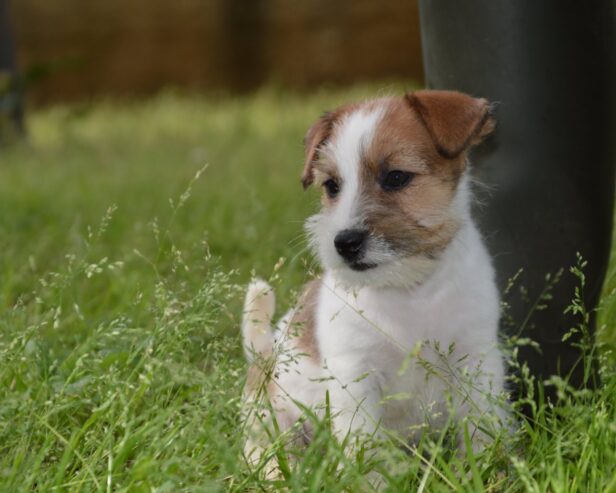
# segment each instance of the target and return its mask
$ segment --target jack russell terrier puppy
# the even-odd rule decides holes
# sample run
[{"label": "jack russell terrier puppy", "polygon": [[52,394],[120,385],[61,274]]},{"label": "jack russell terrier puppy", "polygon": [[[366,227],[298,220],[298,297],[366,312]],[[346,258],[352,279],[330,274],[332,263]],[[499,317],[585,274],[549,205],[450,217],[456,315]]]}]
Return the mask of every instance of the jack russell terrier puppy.
[{"label": "jack russell terrier puppy", "polygon": [[[503,427],[507,414],[500,403],[504,390],[504,359],[498,345],[499,299],[492,262],[472,217],[468,151],[495,129],[489,103],[458,92],[427,90],[346,105],[324,115],[309,129],[305,141],[306,158],[302,178],[304,189],[313,184],[322,187],[322,211],[306,220],[306,230],[324,271],[320,279],[308,283],[296,307],[283,317],[274,331],[271,327],[276,297],[268,284],[258,279],[250,284],[246,297],[242,330],[245,353],[250,365],[244,396],[248,433],[245,453],[250,462],[257,462],[267,444],[265,429],[274,418],[280,431],[292,430],[299,443],[310,439],[309,424],[302,420],[302,408],[323,409],[327,391],[334,432],[342,439],[349,433],[395,433],[406,441],[416,439],[418,425],[430,428],[465,419],[475,450],[490,439],[490,424]],[[260,413],[250,410],[264,395],[269,403]]]}]

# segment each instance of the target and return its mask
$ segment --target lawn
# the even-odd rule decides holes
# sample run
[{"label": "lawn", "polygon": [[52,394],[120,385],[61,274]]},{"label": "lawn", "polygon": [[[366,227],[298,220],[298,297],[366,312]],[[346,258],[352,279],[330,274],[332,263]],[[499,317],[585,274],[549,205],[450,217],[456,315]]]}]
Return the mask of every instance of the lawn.
[{"label": "lawn", "polygon": [[[373,85],[340,90],[323,90],[303,96],[271,88],[243,97],[190,96],[167,92],[145,102],[109,102],[53,107],[29,114],[29,141],[0,152],[0,491],[265,491],[285,487],[293,491],[369,491],[364,475],[373,468],[388,476],[391,491],[616,491],[616,376],[606,362],[603,384],[596,392],[573,392],[562,383],[563,404],[537,409],[533,424],[526,425],[513,437],[503,437],[479,456],[448,454],[442,441],[429,440],[407,455],[390,443],[379,444],[386,459],[372,460],[370,454],[349,462],[324,425],[320,436],[277,483],[267,483],[241,461],[242,435],[239,424],[239,400],[245,372],[238,334],[242,289],[254,272],[275,284],[282,310],[290,305],[312,262],[302,232],[302,220],[319,205],[316,192],[301,193],[302,137],[309,124],[323,111],[342,102],[378,93]],[[600,317],[607,348],[615,342],[616,275],[610,275]],[[389,84],[386,91],[402,90],[403,84]]]}]

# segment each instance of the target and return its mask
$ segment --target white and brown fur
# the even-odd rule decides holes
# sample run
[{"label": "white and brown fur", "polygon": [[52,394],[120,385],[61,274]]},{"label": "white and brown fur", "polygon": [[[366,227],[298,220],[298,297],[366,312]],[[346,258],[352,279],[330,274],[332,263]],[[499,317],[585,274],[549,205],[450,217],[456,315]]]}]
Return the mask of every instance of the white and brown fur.
[{"label": "white and brown fur", "polygon": [[[491,260],[472,218],[467,152],[495,128],[488,101],[449,91],[419,91],[400,97],[388,97],[342,107],[321,117],[310,129],[306,138],[306,160],[302,178],[303,186],[322,185],[333,178],[340,187],[336,197],[323,193],[321,212],[307,220],[306,229],[324,271],[320,279],[309,283],[296,308],[283,317],[273,332],[270,328],[274,311],[274,293],[264,281],[253,281],[248,290],[244,311],[243,334],[246,356],[251,365],[245,392],[245,403],[253,403],[264,390],[281,431],[290,430],[302,417],[301,405],[320,409],[328,390],[335,431],[341,438],[348,433],[395,433],[405,440],[417,438],[413,431],[423,424],[440,427],[450,418],[467,418],[475,448],[490,438],[478,428],[478,420],[488,417],[499,426],[507,415],[496,402],[504,390],[504,361],[498,346],[499,297]],[[353,269],[337,252],[333,240],[340,231],[355,228],[369,231],[361,261],[372,267],[364,270]],[[273,416],[266,414],[250,420],[246,456],[256,462],[266,444],[262,429]],[[400,190],[388,191],[381,186],[381,177],[394,169],[411,173],[412,180]],[[295,431],[297,440],[310,440],[310,431],[304,424]],[[448,367],[451,373],[433,369]],[[387,400],[389,395],[405,396]]]}]

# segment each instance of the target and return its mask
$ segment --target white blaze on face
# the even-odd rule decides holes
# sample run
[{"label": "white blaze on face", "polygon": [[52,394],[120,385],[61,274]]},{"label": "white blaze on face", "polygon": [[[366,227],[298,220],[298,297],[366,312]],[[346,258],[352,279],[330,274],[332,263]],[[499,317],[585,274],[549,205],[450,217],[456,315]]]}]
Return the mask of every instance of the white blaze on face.
[{"label": "white blaze on face", "polygon": [[362,154],[371,144],[378,123],[382,115],[382,108],[377,108],[372,110],[359,110],[352,113],[343,120],[338,128],[336,137],[330,145],[328,150],[334,158],[342,182],[340,195],[331,217],[331,227],[336,230],[332,231],[334,235],[339,231],[357,226],[361,216],[359,205],[360,199],[359,180]]},{"label": "white blaze on face", "polygon": [[338,233],[346,229],[356,228],[362,225],[362,203],[360,178],[362,171],[362,156],[371,146],[379,123],[386,108],[378,107],[371,109],[360,109],[342,118],[336,126],[333,137],[323,150],[329,162],[335,163],[340,181],[340,192],[334,203],[309,219],[306,224],[306,228],[310,235],[312,244],[318,253],[321,264],[325,269],[336,273],[337,282],[341,282],[349,286],[394,284],[401,276],[401,271],[405,270],[402,262],[382,239],[369,237],[362,261],[375,264],[374,268],[364,271],[353,271],[336,251],[334,240]]}]

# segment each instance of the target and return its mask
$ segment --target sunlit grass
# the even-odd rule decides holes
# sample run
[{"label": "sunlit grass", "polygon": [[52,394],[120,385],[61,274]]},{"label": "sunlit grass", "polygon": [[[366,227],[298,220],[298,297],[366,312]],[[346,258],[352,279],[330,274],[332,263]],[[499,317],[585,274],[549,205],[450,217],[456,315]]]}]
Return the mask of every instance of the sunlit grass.
[{"label": "sunlit grass", "polygon": [[[308,257],[301,223],[316,207],[316,194],[301,192],[302,138],[307,126],[323,111],[345,101],[375,94],[376,87],[363,86],[345,90],[325,90],[304,96],[269,89],[247,97],[214,99],[166,93],[146,102],[110,103],[51,108],[29,115],[29,142],[0,154],[0,491],[262,491],[284,486],[295,491],[357,491],[370,488],[364,475],[373,468],[388,478],[390,491],[616,491],[616,378],[609,370],[597,392],[573,392],[563,387],[563,404],[557,408],[539,407],[533,423],[525,424],[517,436],[498,442],[477,458],[443,452],[444,443],[428,442],[410,455],[385,442],[381,463],[365,455],[349,461],[323,422],[313,443],[275,484],[267,483],[241,461],[242,436],[239,425],[239,400],[245,372],[237,330],[243,286],[254,272],[269,279],[281,257],[286,261],[273,279],[284,309],[305,279]],[[606,327],[604,340],[614,341],[614,296],[606,296],[600,320]],[[391,84],[390,90],[401,90],[405,85]]]}]

